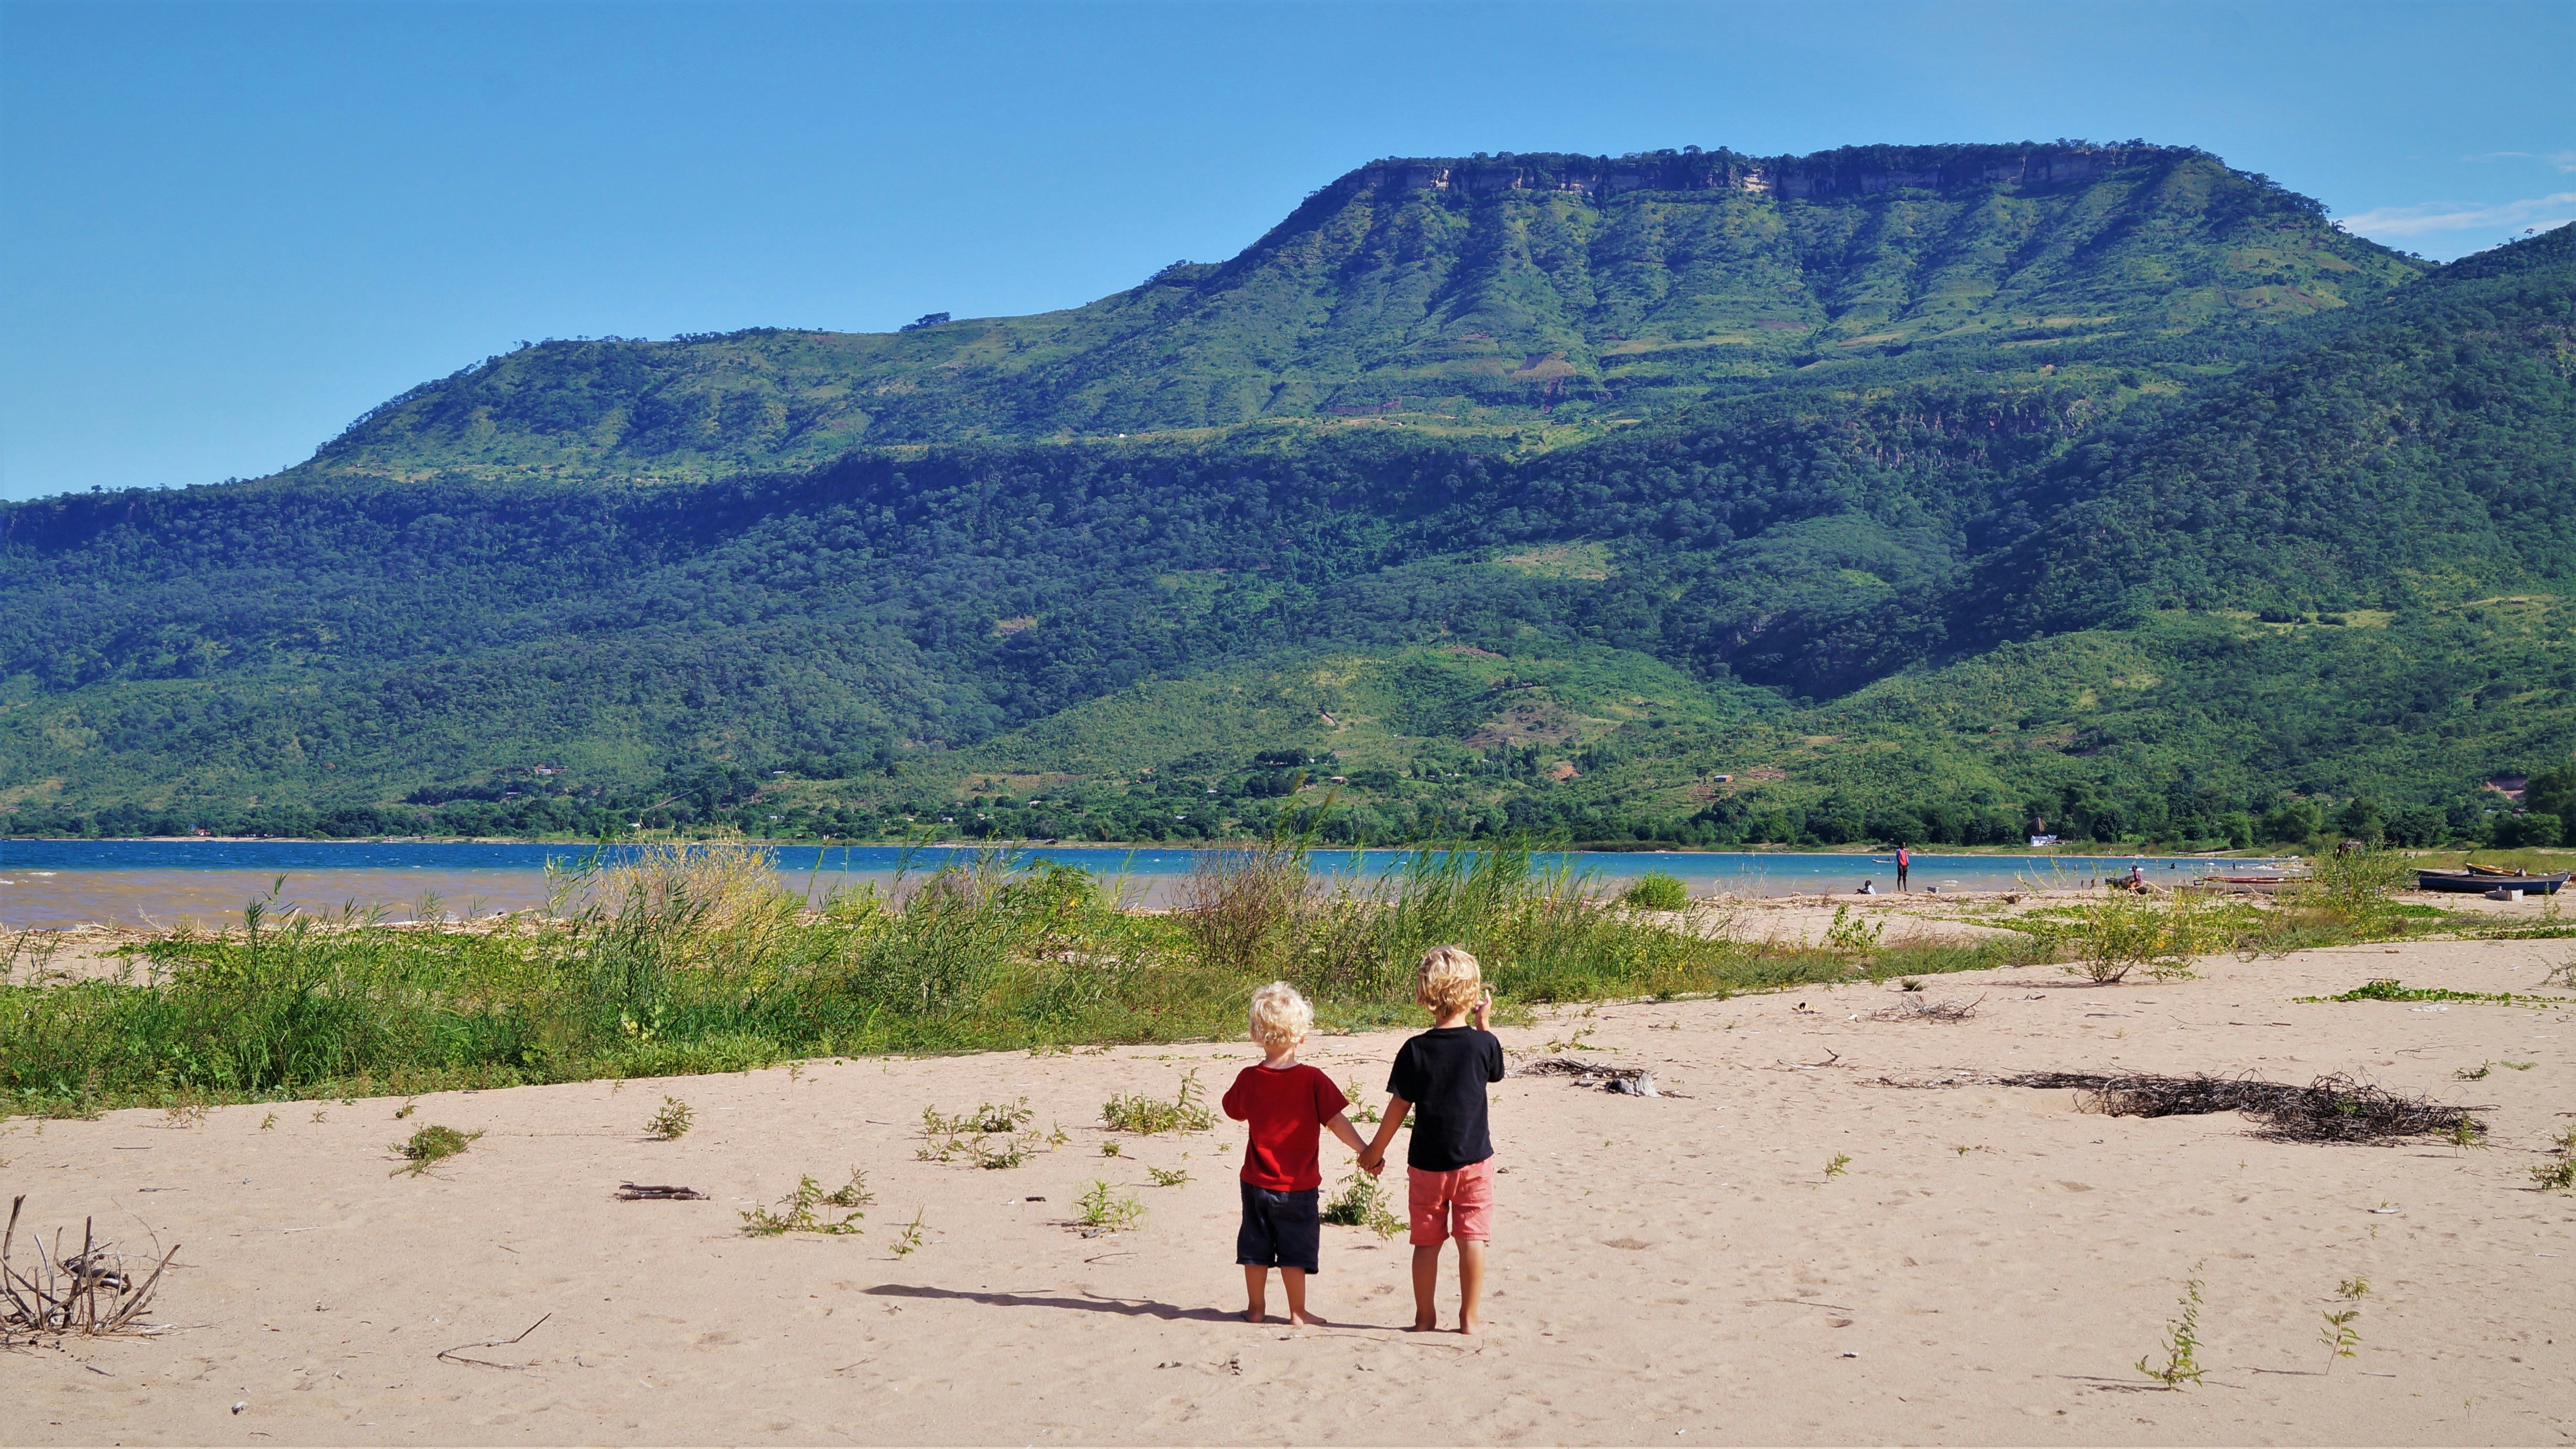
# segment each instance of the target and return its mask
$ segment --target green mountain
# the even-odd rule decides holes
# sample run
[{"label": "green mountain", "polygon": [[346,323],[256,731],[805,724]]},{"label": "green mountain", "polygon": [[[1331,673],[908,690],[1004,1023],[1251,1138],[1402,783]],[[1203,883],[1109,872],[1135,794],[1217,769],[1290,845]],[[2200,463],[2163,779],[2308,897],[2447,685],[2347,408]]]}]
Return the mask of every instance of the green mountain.
[{"label": "green mountain", "polygon": [[1914,373],[2016,366],[2036,346],[2054,362],[2135,353],[2188,364],[2210,356],[2210,338],[2371,301],[2417,274],[2419,265],[2324,225],[2317,206],[2194,149],[2129,147],[1863,147],[1792,158],[1691,151],[1624,158],[1536,155],[1380,162],[1343,175],[1228,263],[1176,263],[1131,289],[1078,308],[1029,317],[949,320],[888,335],[766,329],[666,341],[554,341],[493,358],[383,404],[295,472],[309,477],[415,479],[434,474],[656,482],[826,462],[853,446],[1172,431],[1361,413],[1496,427],[1540,418],[1604,423],[1795,378],[1821,382],[1915,353]]},{"label": "green mountain", "polygon": [[1333,797],[1329,834],[1387,839],[1544,828],[1586,839],[2003,840],[2038,827],[2107,839],[2303,835],[2332,817],[2409,838],[2552,836],[2481,783],[2565,760],[2576,742],[2568,616],[2576,272],[2565,230],[2436,269],[2332,230],[2314,205],[2190,150],[2127,145],[1379,162],[1328,187],[1231,263],[1174,269],[1133,293],[1043,318],[939,323],[883,338],[783,332],[528,347],[392,401],[295,470],[253,483],[0,504],[0,831],[591,832],[628,823],[847,836],[893,830],[1169,839],[1260,828]]}]

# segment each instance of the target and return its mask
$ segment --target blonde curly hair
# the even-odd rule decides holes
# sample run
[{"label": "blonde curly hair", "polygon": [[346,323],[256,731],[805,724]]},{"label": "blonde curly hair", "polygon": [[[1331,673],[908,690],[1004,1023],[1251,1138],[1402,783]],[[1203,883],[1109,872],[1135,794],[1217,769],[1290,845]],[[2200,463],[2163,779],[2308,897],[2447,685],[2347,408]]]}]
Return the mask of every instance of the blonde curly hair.
[{"label": "blonde curly hair", "polygon": [[1251,1034],[1255,1041],[1267,1048],[1292,1045],[1304,1038],[1312,1028],[1314,1015],[1311,1005],[1294,987],[1284,981],[1275,981],[1256,990],[1250,998],[1249,1017]]},{"label": "blonde curly hair", "polygon": [[1459,945],[1434,947],[1423,955],[1417,967],[1417,1003],[1443,1016],[1471,1010],[1481,997],[1483,989],[1480,966],[1476,958]]}]

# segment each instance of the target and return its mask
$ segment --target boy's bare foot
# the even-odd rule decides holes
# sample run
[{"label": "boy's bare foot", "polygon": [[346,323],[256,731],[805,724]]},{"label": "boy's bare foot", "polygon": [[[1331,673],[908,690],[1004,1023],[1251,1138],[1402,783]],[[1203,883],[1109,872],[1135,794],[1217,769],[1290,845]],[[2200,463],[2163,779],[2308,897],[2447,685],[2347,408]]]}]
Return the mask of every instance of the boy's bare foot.
[{"label": "boy's bare foot", "polygon": [[1479,1326],[1474,1320],[1462,1318],[1458,1331],[1463,1335],[1473,1335],[1479,1332]]},{"label": "boy's bare foot", "polygon": [[1311,1313],[1302,1311],[1289,1314],[1291,1326],[1325,1326],[1326,1321]]},{"label": "boy's bare foot", "polygon": [[1258,1307],[1248,1308],[1243,1315],[1244,1321],[1251,1324],[1259,1324],[1264,1322],[1266,1315],[1263,1309]]},{"label": "boy's bare foot", "polygon": [[1412,1332],[1429,1332],[1436,1331],[1437,1327],[1436,1319],[1418,1319],[1410,1325],[1407,1331]]}]

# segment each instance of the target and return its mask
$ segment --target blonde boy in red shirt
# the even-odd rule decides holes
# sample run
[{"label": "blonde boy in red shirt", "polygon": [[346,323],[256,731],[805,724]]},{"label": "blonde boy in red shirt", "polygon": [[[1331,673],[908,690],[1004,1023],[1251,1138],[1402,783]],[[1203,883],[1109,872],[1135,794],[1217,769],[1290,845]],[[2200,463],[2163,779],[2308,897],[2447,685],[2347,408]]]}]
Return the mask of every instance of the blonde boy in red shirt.
[{"label": "blonde boy in red shirt", "polygon": [[1306,1277],[1319,1270],[1320,1222],[1319,1128],[1328,1128],[1357,1153],[1363,1141],[1346,1116],[1347,1098],[1323,1071],[1296,1061],[1296,1050],[1313,1025],[1312,1007],[1286,982],[1274,982],[1255,991],[1250,1002],[1250,1037],[1266,1053],[1263,1062],[1245,1068],[1221,1099],[1227,1117],[1249,1122],[1250,1132],[1240,1182],[1242,1217],[1238,1235],[1238,1263],[1243,1266],[1248,1298],[1246,1322],[1264,1321],[1268,1272],[1278,1267],[1285,1288],[1290,1323],[1298,1325],[1317,1323],[1305,1310]]}]

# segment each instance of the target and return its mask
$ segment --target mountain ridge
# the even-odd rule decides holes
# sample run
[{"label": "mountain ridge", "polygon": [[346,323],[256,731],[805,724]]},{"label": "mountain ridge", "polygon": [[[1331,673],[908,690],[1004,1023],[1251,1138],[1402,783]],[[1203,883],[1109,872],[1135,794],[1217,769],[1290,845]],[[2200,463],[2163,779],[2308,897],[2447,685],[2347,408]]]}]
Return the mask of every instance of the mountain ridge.
[{"label": "mountain ridge", "polygon": [[[1854,336],[1901,316],[1921,340],[1688,385],[1474,415],[1409,410],[1170,430],[1129,438],[973,434],[598,487],[605,474],[551,466],[546,391],[615,379],[578,372],[486,377],[504,467],[429,451],[376,474],[295,471],[249,484],[0,504],[0,833],[208,821],[268,831],[662,826],[868,831],[935,821],[985,794],[964,828],[1143,837],[1260,828],[1277,818],[1279,772],[1259,757],[1333,749],[1337,730],[1378,785],[1353,778],[1350,819],[1364,833],[1559,829],[1590,839],[1853,839],[1880,826],[2009,837],[2018,820],[2077,818],[2107,839],[2229,836],[2367,796],[2412,813],[2404,829],[2490,831],[2474,772],[2541,768],[2576,744],[2576,665],[2554,609],[2576,581],[2571,237],[2565,232],[2434,270],[2329,232],[2198,152],[2149,155],[2035,198],[1963,181],[1976,205],[1895,186],[1828,203],[1634,188],[1595,205],[1533,186],[1455,195],[1362,185],[1240,267],[1255,296],[1226,301],[1214,267],[1181,269],[1139,304],[1199,349],[1166,368],[1149,352],[1092,356],[1112,395],[1248,356],[1217,324],[1303,316],[1290,303],[1331,279],[1350,305],[1313,325],[1339,355],[1424,360],[1420,328],[1439,334],[1519,306],[1532,327],[1705,315],[1692,277],[1736,287],[1763,257],[1841,257],[1806,294],[1845,299]],[[1917,287],[2016,218],[2055,271],[2023,279],[2118,304],[2091,333],[1996,340],[1992,290]],[[2342,304],[2266,313],[2272,269],[2301,260]],[[2220,274],[2257,285],[2224,309],[2176,308],[2168,282]],[[1668,235],[1651,267],[1620,270],[1676,214],[1723,264],[1697,273]],[[1045,783],[1048,811],[991,810],[979,771]],[[1276,736],[1219,759],[1221,717]],[[1176,778],[1222,808],[1170,809]]]},{"label": "mountain ridge", "polygon": [[1313,423],[1360,413],[1490,434],[1576,422],[1588,429],[1744,388],[1837,376],[1923,348],[1990,348],[1995,366],[2029,366],[2138,342],[2264,327],[2375,297],[2420,273],[2421,265],[2325,225],[2319,206],[2191,147],[1847,147],[1806,157],[1756,158],[1725,151],[1624,158],[1540,156],[1375,161],[1337,177],[1226,263],[1177,265],[1093,303],[1027,317],[955,319],[883,335],[761,329],[681,342],[548,342],[484,361],[376,408],[290,473],[353,479],[453,472],[643,482],[821,463],[850,447]]}]

